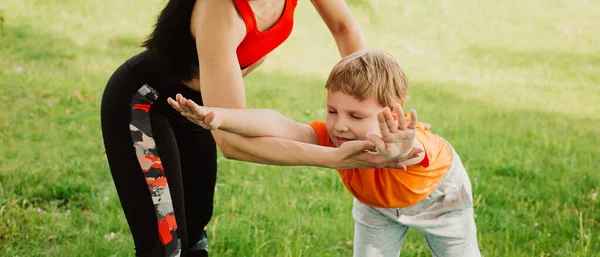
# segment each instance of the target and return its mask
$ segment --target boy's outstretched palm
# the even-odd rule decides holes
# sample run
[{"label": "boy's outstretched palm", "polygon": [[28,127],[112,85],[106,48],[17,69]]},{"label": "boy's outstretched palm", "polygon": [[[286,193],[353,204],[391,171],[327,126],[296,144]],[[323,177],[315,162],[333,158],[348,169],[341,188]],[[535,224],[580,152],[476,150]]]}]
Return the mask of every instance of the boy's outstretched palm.
[{"label": "boy's outstretched palm", "polygon": [[202,127],[209,130],[214,130],[218,129],[221,124],[221,118],[216,113],[212,111],[207,107],[201,106],[197,104],[192,100],[184,98],[181,94],[176,94],[176,101],[169,97],[167,100],[170,105],[178,111],[185,117],[189,120]]},{"label": "boy's outstretched palm", "polygon": [[395,158],[415,155],[415,150],[414,145],[416,138],[417,112],[414,109],[410,111],[410,118],[409,122],[406,121],[402,107],[400,104],[394,104],[394,112],[397,117],[397,122],[394,118],[389,108],[385,107],[383,111],[379,113],[377,117],[381,134],[381,137],[373,133],[368,134],[368,139],[373,142],[379,154],[384,157],[389,158]]}]

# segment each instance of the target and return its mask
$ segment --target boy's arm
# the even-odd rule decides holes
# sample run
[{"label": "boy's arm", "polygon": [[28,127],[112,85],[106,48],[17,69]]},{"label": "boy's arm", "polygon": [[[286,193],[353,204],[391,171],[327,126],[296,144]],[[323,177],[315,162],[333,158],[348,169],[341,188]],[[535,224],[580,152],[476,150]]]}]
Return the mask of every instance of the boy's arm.
[{"label": "boy's arm", "polygon": [[207,129],[213,130],[217,129],[247,137],[275,137],[313,144],[317,144],[317,136],[314,130],[310,125],[297,122],[286,117],[275,110],[267,109],[239,109],[208,107],[200,106],[193,101],[189,100],[179,94],[176,96],[177,102],[170,98],[167,101],[184,116],[193,122]]}]

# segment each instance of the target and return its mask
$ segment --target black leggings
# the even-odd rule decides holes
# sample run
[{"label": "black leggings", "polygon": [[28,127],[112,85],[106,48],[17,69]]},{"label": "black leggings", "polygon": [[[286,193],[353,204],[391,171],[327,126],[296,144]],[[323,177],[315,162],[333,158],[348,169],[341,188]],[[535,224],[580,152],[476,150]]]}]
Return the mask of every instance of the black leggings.
[{"label": "black leggings", "polygon": [[107,158],[118,195],[133,237],[137,256],[185,256],[191,248],[205,236],[204,228],[212,217],[214,191],[216,179],[216,145],[210,132],[192,123],[168,105],[166,99],[180,93],[200,104],[202,101],[199,93],[190,89],[179,81],[166,79],[152,68],[147,50],[125,62],[117,69],[108,82],[102,99],[101,112],[102,131]]}]

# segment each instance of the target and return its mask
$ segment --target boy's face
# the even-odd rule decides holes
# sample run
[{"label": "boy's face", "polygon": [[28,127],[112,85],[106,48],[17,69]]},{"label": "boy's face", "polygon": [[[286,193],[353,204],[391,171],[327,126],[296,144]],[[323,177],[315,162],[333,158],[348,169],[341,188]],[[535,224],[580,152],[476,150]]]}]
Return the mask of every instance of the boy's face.
[{"label": "boy's face", "polygon": [[369,98],[361,102],[349,95],[343,93],[339,91],[334,93],[328,90],[327,97],[327,105],[328,113],[326,117],[326,127],[333,142],[337,148],[343,143],[352,140],[367,140],[367,134],[371,132],[381,136],[377,118],[377,114],[382,111],[384,107],[377,103],[374,98]]}]

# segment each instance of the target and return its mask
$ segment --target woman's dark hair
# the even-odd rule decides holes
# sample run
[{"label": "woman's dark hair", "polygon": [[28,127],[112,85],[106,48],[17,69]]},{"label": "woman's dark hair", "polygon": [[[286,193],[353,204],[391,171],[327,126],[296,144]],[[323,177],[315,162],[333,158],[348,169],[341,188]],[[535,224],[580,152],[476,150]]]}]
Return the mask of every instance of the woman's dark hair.
[{"label": "woman's dark hair", "polygon": [[152,52],[153,63],[158,64],[158,68],[168,76],[184,81],[188,81],[198,76],[198,59],[195,41],[191,34],[190,25],[193,8],[196,0],[169,0],[164,8],[159,15],[154,29],[147,39],[141,45]]}]

